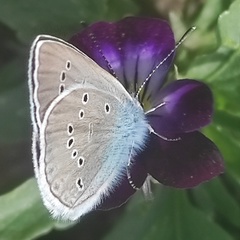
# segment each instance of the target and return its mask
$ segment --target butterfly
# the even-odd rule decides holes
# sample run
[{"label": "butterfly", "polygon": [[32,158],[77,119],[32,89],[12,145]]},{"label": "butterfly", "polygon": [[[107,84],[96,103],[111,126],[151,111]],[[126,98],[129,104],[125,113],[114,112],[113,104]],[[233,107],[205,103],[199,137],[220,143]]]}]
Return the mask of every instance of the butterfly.
[{"label": "butterfly", "polygon": [[32,44],[29,61],[29,86],[31,113],[33,129],[33,144],[32,149],[35,174],[44,204],[54,217],[69,220],[75,220],[97,207],[101,202],[104,196],[108,196],[117,187],[126,172],[130,183],[134,188],[134,183],[131,179],[131,162],[135,155],[144,148],[148,134],[151,129],[146,119],[144,111],[137,98],[131,96],[116,78],[103,69],[85,54],[72,45],[58,38],[45,35],[39,35]]}]

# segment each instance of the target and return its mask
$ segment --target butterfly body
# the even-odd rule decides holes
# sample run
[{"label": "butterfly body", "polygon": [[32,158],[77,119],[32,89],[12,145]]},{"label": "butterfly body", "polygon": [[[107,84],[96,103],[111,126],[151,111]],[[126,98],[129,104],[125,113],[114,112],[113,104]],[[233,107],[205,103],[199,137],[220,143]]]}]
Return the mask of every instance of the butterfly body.
[{"label": "butterfly body", "polygon": [[118,81],[79,50],[62,40],[48,36],[40,36],[34,41],[31,51],[29,66],[29,80],[30,98],[33,127],[33,153],[35,173],[44,203],[53,216],[65,219],[75,220],[93,209],[100,203],[103,196],[110,194],[121,181],[123,173],[126,173],[129,162],[145,145],[149,127],[142,108],[136,99],[132,98]]}]

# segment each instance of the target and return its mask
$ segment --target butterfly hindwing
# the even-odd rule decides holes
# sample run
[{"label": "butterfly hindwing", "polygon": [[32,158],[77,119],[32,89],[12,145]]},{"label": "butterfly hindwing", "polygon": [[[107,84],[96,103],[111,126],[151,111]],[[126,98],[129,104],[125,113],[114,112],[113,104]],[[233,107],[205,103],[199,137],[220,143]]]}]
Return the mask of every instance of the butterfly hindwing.
[{"label": "butterfly hindwing", "polygon": [[73,90],[68,93],[58,97],[50,106],[45,115],[43,122],[42,130],[40,134],[42,152],[40,156],[40,169],[39,182],[42,194],[46,204],[53,210],[55,205],[61,206],[62,209],[68,209],[69,214],[72,212],[86,211],[89,207],[92,208],[100,201],[102,195],[107,193],[116,186],[117,182],[121,180],[121,172],[126,169],[129,151],[128,137],[125,132],[125,126],[121,127],[122,119],[121,122],[117,120],[124,109],[124,105],[117,99],[108,93],[94,89],[81,87]]}]

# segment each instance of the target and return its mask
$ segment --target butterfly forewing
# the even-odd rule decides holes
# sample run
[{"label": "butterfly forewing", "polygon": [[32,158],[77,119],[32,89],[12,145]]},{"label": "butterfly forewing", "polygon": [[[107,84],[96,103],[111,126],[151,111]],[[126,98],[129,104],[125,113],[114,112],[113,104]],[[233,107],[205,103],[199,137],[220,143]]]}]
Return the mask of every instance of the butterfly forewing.
[{"label": "butterfly forewing", "polygon": [[[115,88],[123,88],[120,83],[116,84],[116,80],[111,75],[107,73],[88,57],[73,46],[62,40],[49,36],[43,36],[38,37],[33,44],[31,54],[29,67],[30,71],[29,75],[30,81],[29,85],[32,90],[32,100],[36,108],[36,120],[39,126],[41,125],[45,112],[50,103],[60,94],[65,90],[71,88],[73,84],[79,83],[84,85],[93,84],[95,88],[109,90],[116,93],[116,97],[118,97],[118,92]],[[101,81],[97,82],[97,78],[101,78]],[[112,79],[115,83],[110,83]],[[121,92],[126,97],[127,95]],[[108,84],[104,83],[108,82]]]}]

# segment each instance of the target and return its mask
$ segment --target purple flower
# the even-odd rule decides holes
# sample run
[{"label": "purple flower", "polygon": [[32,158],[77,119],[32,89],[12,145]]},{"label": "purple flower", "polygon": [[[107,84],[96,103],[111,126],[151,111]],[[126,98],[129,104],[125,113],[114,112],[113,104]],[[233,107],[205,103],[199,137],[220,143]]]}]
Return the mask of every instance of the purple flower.
[{"label": "purple flower", "polygon": [[[72,37],[69,42],[84,52],[106,70],[116,77],[131,94],[137,92],[144,81],[149,78],[139,96],[142,105],[146,113],[147,120],[157,134],[150,133],[146,148],[132,160],[133,164],[130,170],[131,177],[135,185],[140,188],[143,184],[148,174],[164,185],[180,188],[191,188],[218,175],[223,172],[224,168],[222,156],[214,143],[198,131],[211,122],[213,111],[213,99],[211,91],[204,83],[189,79],[182,79],[165,85],[165,78],[173,61],[174,54],[168,55],[176,47],[173,33],[167,22],[157,19],[149,18],[129,17],[114,23],[97,22]],[[98,209],[107,209],[121,205],[136,191],[129,182],[126,170],[125,177],[112,194],[104,199]],[[148,111],[154,107],[158,107],[153,111]]]}]

